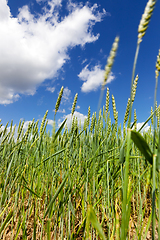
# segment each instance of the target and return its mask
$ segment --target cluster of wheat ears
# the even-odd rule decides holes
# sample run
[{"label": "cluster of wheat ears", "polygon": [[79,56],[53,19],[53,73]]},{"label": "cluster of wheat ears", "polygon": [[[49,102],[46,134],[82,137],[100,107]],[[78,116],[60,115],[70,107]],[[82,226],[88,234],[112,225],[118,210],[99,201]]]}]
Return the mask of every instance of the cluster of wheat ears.
[{"label": "cluster of wheat ears", "polygon": [[[132,108],[136,92],[138,78],[135,74],[140,44],[145,34],[155,6],[156,1],[149,0],[141,19],[138,29],[137,46],[133,68],[130,97],[127,103],[123,124],[118,126],[118,114],[114,96],[112,95],[112,106],[114,119],[112,123],[109,108],[109,87],[106,93],[106,104],[101,109],[101,101],[116,54],[120,37],[116,37],[110,52],[105,69],[105,74],[100,97],[98,111],[93,113],[92,118],[90,106],[88,110],[88,115],[82,127],[74,115],[78,94],[75,95],[71,112],[72,118],[72,123],[69,129],[65,119],[57,131],[55,121],[51,135],[47,130],[47,110],[39,127],[39,122],[34,120],[28,125],[28,130],[24,132],[24,121],[19,122],[18,131],[11,120],[10,127],[1,125],[0,142],[0,239],[24,239],[97,239],[160,239],[160,105],[158,108],[156,98],[159,72],[160,68],[160,50],[157,58],[155,76],[156,84],[154,97],[154,106],[151,110],[151,114],[141,128],[137,130],[137,118],[136,113],[134,109],[134,121],[132,125]],[[62,86],[55,107],[55,118],[61,102],[63,91]],[[148,122],[151,126],[147,132],[141,131]]]}]

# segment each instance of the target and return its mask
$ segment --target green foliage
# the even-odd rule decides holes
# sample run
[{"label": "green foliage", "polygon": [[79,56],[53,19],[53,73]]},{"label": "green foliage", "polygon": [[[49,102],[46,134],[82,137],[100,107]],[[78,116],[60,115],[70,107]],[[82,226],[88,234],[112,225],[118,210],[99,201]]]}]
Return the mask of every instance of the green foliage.
[{"label": "green foliage", "polygon": [[[128,101],[123,123],[123,135],[120,123],[118,127],[118,114],[113,94],[112,103],[114,122],[112,123],[109,108],[109,89],[107,88],[105,107],[99,108],[97,112],[93,113],[90,124],[91,109],[88,107],[88,115],[83,125],[74,115],[78,95],[76,93],[71,111],[72,121],[70,128],[68,128],[65,119],[57,131],[55,120],[54,122],[52,134],[46,132],[48,122],[47,118],[48,110],[44,116],[39,129],[38,122],[31,121],[24,133],[24,121],[20,121],[17,132],[12,120],[10,127],[1,125],[0,130],[0,202],[1,206],[0,219],[0,238],[25,239],[72,239],[113,239],[145,239],[148,234],[150,239],[155,239],[156,233],[156,219],[158,223],[158,235],[160,239],[160,166],[160,111],[156,101],[159,70],[159,54],[156,63],[156,81],[154,105],[154,111],[151,107],[151,114],[139,130],[136,130],[137,115],[134,110],[134,121],[132,125],[132,107],[136,92],[138,78],[135,73],[140,44],[148,26],[156,1],[149,0],[138,29],[138,38],[131,82],[131,93]],[[112,67],[118,46],[119,38],[117,37],[114,42],[105,68],[105,74],[99,103],[100,107],[105,86]],[[56,103],[54,119],[59,108],[63,92],[62,86]],[[149,131],[142,131],[144,127],[151,120]],[[152,235],[148,232],[152,223]],[[125,127],[128,120],[128,129]]]},{"label": "green foliage", "polygon": [[152,151],[151,151],[149,146],[146,141],[139,132],[137,132],[133,130],[131,132],[131,138],[137,147],[147,160],[152,166],[153,162],[153,155]]}]

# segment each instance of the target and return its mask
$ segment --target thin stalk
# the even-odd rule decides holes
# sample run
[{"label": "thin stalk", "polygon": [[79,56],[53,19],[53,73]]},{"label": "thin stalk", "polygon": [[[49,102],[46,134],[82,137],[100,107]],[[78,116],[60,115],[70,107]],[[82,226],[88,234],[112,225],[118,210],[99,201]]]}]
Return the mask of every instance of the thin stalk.
[{"label": "thin stalk", "polygon": [[152,240],[155,240],[155,225],[156,227],[155,222],[156,217],[155,212],[155,199],[156,183],[156,155],[154,155],[153,158],[153,168],[152,172],[153,176],[153,181],[152,196]]},{"label": "thin stalk", "polygon": [[98,104],[97,113],[99,113],[99,112],[103,98],[104,90],[104,86],[102,86],[100,94],[99,103]]},{"label": "thin stalk", "polygon": [[158,216],[159,214],[158,225],[158,239],[160,239],[160,171],[159,173],[158,177],[159,175],[158,182],[159,180],[158,185],[158,214],[159,212]]},{"label": "thin stalk", "polygon": [[[137,46],[134,61],[132,75],[131,83],[130,104],[130,108],[128,124],[127,139],[127,149],[125,165],[124,183],[123,188],[123,195],[122,212],[122,217],[121,234],[121,239],[126,239],[127,232],[128,228],[128,223],[126,222],[127,210],[127,201],[128,185],[128,181],[129,163],[130,151],[131,137],[131,133],[129,129],[131,124],[132,108],[132,103],[133,95],[132,91],[133,83],[135,75],[135,71],[137,62],[140,45],[139,41],[138,43],[137,41]],[[129,209],[128,210],[129,212]]]},{"label": "thin stalk", "polygon": [[138,159],[138,179],[139,185],[138,183],[139,193],[139,199],[140,203],[139,210],[139,216],[140,214],[139,218],[140,217],[139,221],[140,225],[139,223],[141,229],[142,215],[142,200],[141,193],[141,189],[140,180],[141,182],[140,175],[140,168],[139,157]]},{"label": "thin stalk", "polygon": [[[108,217],[110,221],[110,216],[111,218],[110,213],[110,200],[109,195],[110,197],[109,190],[109,164],[107,160],[107,201],[108,209],[107,207],[108,211]],[[108,235],[110,238],[110,224],[109,222],[108,231]]]},{"label": "thin stalk", "polygon": [[127,149],[125,165],[124,181],[123,186],[123,194],[122,211],[122,217],[121,234],[121,239],[126,239],[127,235],[128,226],[127,217],[127,211],[129,211],[129,205],[127,200],[128,190],[128,181],[129,165],[130,149],[131,135],[130,137],[131,133],[131,132],[128,128],[127,137]]},{"label": "thin stalk", "polygon": [[137,42],[137,46],[135,55],[133,67],[132,74],[131,84],[130,97],[131,101],[130,99],[130,104],[129,117],[128,124],[128,128],[130,128],[131,123],[132,109],[132,102],[133,96],[132,89],[135,76],[135,72],[138,56],[139,52],[140,44],[141,43]]},{"label": "thin stalk", "polygon": [[154,129],[153,144],[153,154],[155,154],[155,140],[156,126],[156,101],[157,95],[158,81],[158,77],[156,77],[155,91],[154,98],[154,114],[153,125]]},{"label": "thin stalk", "polygon": [[154,97],[154,114],[153,125],[154,129],[153,142],[153,166],[152,175],[153,173],[152,179],[153,183],[152,196],[152,239],[154,240],[155,238],[155,217],[156,219],[155,212],[155,198],[156,182],[156,157],[157,159],[156,152],[155,143],[156,127],[156,102],[157,94],[158,80],[158,76],[156,76],[155,92]]}]

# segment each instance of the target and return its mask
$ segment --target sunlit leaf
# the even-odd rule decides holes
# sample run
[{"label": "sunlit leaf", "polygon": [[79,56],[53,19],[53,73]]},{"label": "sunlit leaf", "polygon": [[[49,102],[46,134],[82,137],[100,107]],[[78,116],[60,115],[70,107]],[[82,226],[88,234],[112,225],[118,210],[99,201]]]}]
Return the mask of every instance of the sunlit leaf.
[{"label": "sunlit leaf", "polygon": [[87,219],[88,225],[90,221],[91,222],[92,226],[96,229],[100,237],[104,240],[106,240],[106,238],[102,228],[100,224],[97,219],[96,215],[91,205],[88,210],[88,214],[87,212],[88,217]]},{"label": "sunlit leaf", "polygon": [[134,143],[140,151],[149,162],[151,164],[153,164],[153,155],[152,151],[151,151],[149,146],[145,139],[143,137],[140,133],[135,131],[136,130],[131,130],[131,139],[132,139]]}]

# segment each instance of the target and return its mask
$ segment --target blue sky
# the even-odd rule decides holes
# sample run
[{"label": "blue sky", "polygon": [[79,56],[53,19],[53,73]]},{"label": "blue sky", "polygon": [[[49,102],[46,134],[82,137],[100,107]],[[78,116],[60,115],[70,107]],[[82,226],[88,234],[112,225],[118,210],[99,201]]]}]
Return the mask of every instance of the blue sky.
[{"label": "blue sky", "polygon": [[[99,0],[82,1],[66,0],[0,0],[0,27],[1,31],[0,46],[0,108],[2,123],[5,124],[13,119],[14,124],[18,124],[20,119],[24,119],[26,124],[34,118],[41,120],[47,110],[49,110],[48,117],[50,125],[54,117],[54,110],[59,91],[64,85],[64,93],[59,111],[56,116],[57,123],[62,122],[65,117],[69,118],[74,97],[78,92],[78,98],[75,116],[83,123],[85,116],[87,116],[88,107],[91,106],[91,114],[97,110],[101,87],[101,83],[103,82],[104,70],[108,56],[114,40],[117,34],[120,38],[119,46],[116,57],[107,86],[110,91],[110,109],[112,115],[111,95],[114,94],[119,120],[119,124],[123,122],[127,101],[130,94],[130,90],[132,70],[137,40],[137,31],[140,20],[147,2],[146,0],[136,0],[132,1],[126,0],[109,0],[105,1]],[[143,122],[149,117],[151,105],[153,107],[155,82],[155,64],[160,46],[160,30],[159,32],[160,20],[159,14],[160,8],[160,2],[157,1],[149,26],[141,44],[136,71],[139,76],[137,91],[135,101],[133,106],[136,110],[139,123]],[[159,88],[158,89],[157,100],[159,106],[160,102]],[[105,99],[106,91],[105,89],[102,104],[105,104]]]}]

